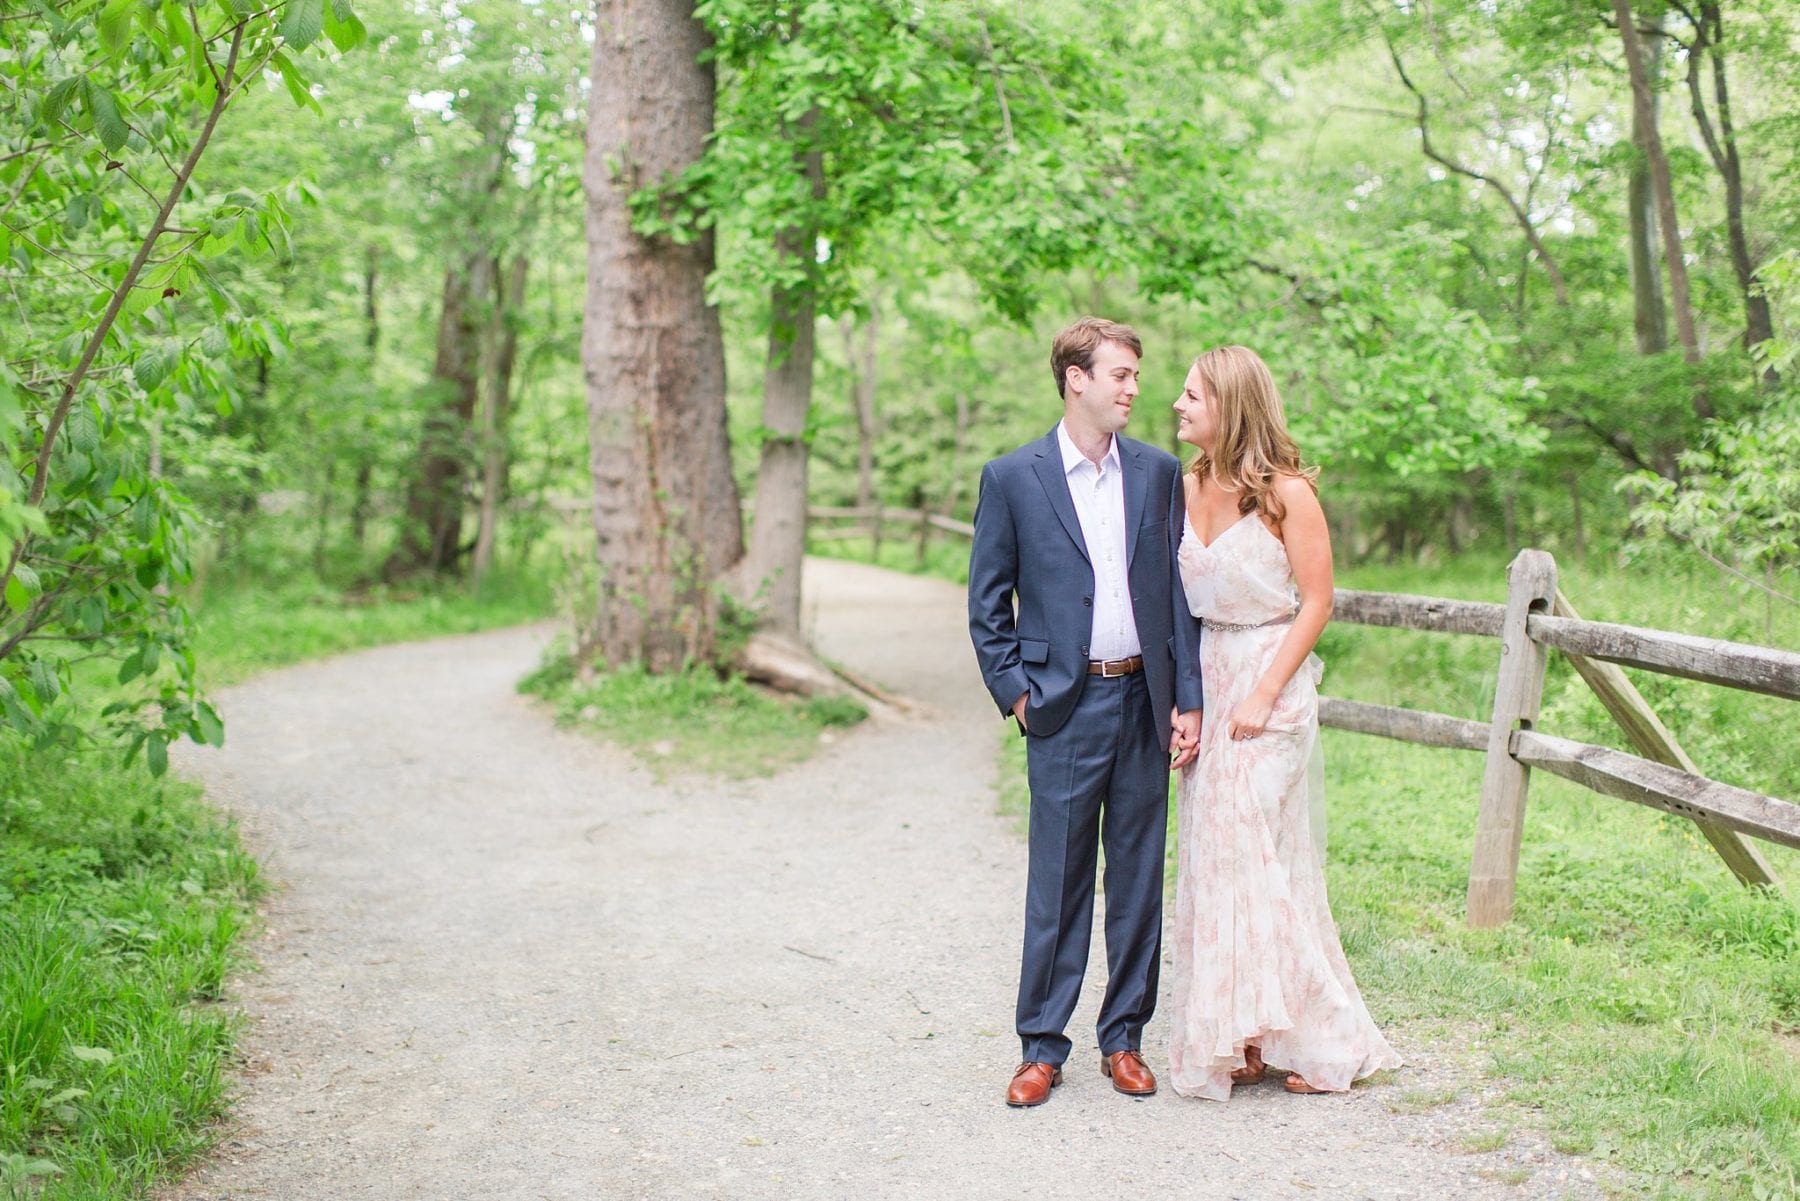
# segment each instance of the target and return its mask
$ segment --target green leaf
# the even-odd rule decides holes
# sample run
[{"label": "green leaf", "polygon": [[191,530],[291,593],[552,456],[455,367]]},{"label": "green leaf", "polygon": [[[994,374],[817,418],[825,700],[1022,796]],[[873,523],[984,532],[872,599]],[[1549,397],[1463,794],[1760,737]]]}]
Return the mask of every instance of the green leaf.
[{"label": "green leaf", "polygon": [[54,126],[60,122],[76,90],[84,81],[78,76],[72,76],[58,82],[47,91],[39,101],[38,112],[40,120],[49,125]]},{"label": "green leaf", "polygon": [[117,57],[129,41],[133,12],[140,0],[110,0],[97,17],[97,26],[101,44],[107,55]]},{"label": "green leaf", "polygon": [[324,112],[312,94],[305,78],[283,52],[277,52],[272,57],[271,61],[281,75],[282,79],[295,103],[300,106],[310,108],[316,113],[322,116]]},{"label": "green leaf", "polygon": [[55,670],[49,661],[40,658],[33,661],[28,668],[27,677],[40,700],[47,704],[53,702],[60,696],[61,686]]},{"label": "green leaf", "polygon": [[100,446],[100,432],[99,425],[90,409],[83,407],[73,412],[68,420],[67,431],[70,444],[73,449],[83,454],[93,454]]},{"label": "green leaf", "polygon": [[93,120],[95,133],[109,154],[114,154],[123,147],[128,137],[129,131],[116,99],[111,92],[89,79],[81,81],[81,89],[85,106]]},{"label": "green leaf", "polygon": [[166,341],[161,341],[146,349],[133,364],[132,371],[139,385],[147,391],[153,390],[166,379],[178,359],[179,352]]},{"label": "green leaf", "polygon": [[17,731],[28,734],[35,732],[41,724],[31,710],[24,705],[14,685],[0,675],[0,714],[4,714],[8,724]]},{"label": "green leaf", "polygon": [[168,765],[168,735],[159,729],[150,733],[146,742],[146,761],[152,776],[160,778],[166,773]]},{"label": "green leaf", "polygon": [[16,611],[24,612],[40,594],[42,590],[41,582],[35,570],[22,561],[15,565],[14,571],[5,588],[5,600],[7,605]]},{"label": "green leaf", "polygon": [[322,31],[325,0],[290,0],[278,30],[288,46],[294,49],[303,49],[315,42]]},{"label": "green leaf", "polygon": [[201,701],[196,707],[196,719],[204,744],[217,747],[223,747],[225,735],[223,722],[210,704]]},{"label": "green leaf", "polygon": [[115,1054],[106,1048],[85,1046],[77,1044],[71,1044],[68,1048],[70,1054],[75,1058],[83,1062],[94,1063],[105,1065],[112,1064]]},{"label": "green leaf", "polygon": [[325,16],[324,27],[326,35],[339,51],[347,52],[363,44],[367,39],[367,31],[361,20],[346,8],[340,16],[339,6],[334,4]]}]

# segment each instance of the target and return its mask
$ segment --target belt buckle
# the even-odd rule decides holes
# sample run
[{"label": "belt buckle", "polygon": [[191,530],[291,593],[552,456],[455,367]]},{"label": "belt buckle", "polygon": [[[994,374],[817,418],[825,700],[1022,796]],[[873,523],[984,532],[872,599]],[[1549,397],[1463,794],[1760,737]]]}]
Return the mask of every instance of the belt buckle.
[{"label": "belt buckle", "polygon": [[[1128,673],[1124,670],[1128,665],[1128,659],[1102,661],[1102,678],[1117,678]],[[1111,669],[1116,665],[1120,668],[1116,672]]]}]

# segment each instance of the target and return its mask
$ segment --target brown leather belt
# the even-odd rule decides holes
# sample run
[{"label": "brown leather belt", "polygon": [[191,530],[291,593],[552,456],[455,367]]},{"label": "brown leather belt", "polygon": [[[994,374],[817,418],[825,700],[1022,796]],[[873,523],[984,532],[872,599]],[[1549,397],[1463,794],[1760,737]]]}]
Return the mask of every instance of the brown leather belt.
[{"label": "brown leather belt", "polygon": [[1088,674],[1112,678],[1134,674],[1143,671],[1143,657],[1139,655],[1123,659],[1104,661],[1090,661],[1088,665]]}]

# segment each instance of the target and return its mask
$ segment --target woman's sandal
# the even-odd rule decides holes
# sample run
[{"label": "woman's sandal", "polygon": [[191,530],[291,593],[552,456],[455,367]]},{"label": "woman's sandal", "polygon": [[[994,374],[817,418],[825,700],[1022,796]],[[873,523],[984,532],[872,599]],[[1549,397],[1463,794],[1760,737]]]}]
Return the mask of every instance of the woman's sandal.
[{"label": "woman's sandal", "polygon": [[1325,1095],[1329,1090],[1314,1087],[1296,1072],[1288,1076],[1284,1083],[1285,1090],[1291,1093],[1302,1095]]},{"label": "woman's sandal", "polygon": [[1252,1044],[1245,1047],[1245,1066],[1229,1073],[1232,1085],[1248,1085],[1260,1083],[1264,1078],[1266,1067],[1261,1058],[1259,1048]]}]

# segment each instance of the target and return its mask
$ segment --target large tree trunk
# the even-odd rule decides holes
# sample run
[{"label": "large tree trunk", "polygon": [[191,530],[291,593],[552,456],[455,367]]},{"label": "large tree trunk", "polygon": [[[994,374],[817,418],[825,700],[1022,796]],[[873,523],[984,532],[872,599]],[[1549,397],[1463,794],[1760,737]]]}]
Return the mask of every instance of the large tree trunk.
[{"label": "large tree trunk", "polygon": [[[1762,294],[1748,242],[1744,216],[1744,189],[1722,46],[1724,36],[1720,6],[1711,0],[1700,4],[1700,18],[1695,41],[1689,52],[1688,81],[1696,123],[1724,184],[1728,238],[1733,267],[1745,306],[1746,322],[1743,341],[1746,350],[1773,339],[1772,313],[1766,296]],[[1700,80],[1700,57],[1707,51],[1711,60],[1717,116],[1716,130],[1707,112]],[[1764,375],[1768,384],[1779,382],[1772,368]]]},{"label": "large tree trunk", "polygon": [[[1613,0],[1613,6],[1625,55],[1632,93],[1635,126],[1642,128],[1657,205],[1658,217],[1678,336],[1686,362],[1698,363],[1701,357],[1689,289],[1669,165],[1656,124],[1654,94],[1629,0]],[[1694,400],[1695,413],[1704,420],[1712,415],[1711,406],[1703,391],[1697,391]]]},{"label": "large tree trunk", "polygon": [[[741,581],[745,594],[758,598],[763,626],[797,640],[800,634],[801,578],[805,547],[808,452],[805,430],[811,400],[815,345],[816,305],[810,279],[803,278],[797,285],[776,287],[772,293],[762,424],[764,429],[757,479],[754,521]],[[804,223],[777,236],[776,253],[785,260],[808,260],[815,250],[816,232]],[[823,163],[817,149],[798,149],[793,159],[816,200],[824,194]],[[796,127],[803,140],[817,119],[817,110],[807,112]]]},{"label": "large tree trunk", "polygon": [[528,261],[521,255],[513,256],[488,324],[486,389],[481,436],[483,467],[478,529],[471,566],[472,582],[479,584],[491,566],[499,509],[505,490],[509,452],[506,432],[512,374],[516,357],[518,316],[523,300]]},{"label": "large tree trunk", "polygon": [[714,85],[710,66],[699,61],[708,37],[685,0],[599,0],[584,178],[587,201],[588,288],[582,335],[598,578],[597,605],[579,653],[611,666],[640,661],[653,671],[673,670],[714,653],[713,581],[742,555],[741,520],[729,463],[723,347],[718,313],[705,300],[705,282],[714,262],[710,235],[682,245],[633,233],[628,199],[639,188],[675,177],[700,158],[713,125]]},{"label": "large tree trunk", "polygon": [[1646,355],[1661,353],[1668,348],[1667,315],[1655,244],[1657,236],[1655,212],[1656,200],[1650,174],[1647,141],[1649,130],[1656,128],[1658,100],[1653,84],[1660,71],[1660,42],[1652,41],[1646,47],[1646,72],[1652,83],[1650,126],[1643,125],[1637,107],[1633,105],[1632,142],[1637,152],[1632,161],[1628,186],[1629,263],[1634,300],[1634,326],[1637,350]]},{"label": "large tree trunk", "polygon": [[492,260],[480,252],[446,270],[435,361],[430,386],[433,402],[422,433],[418,469],[408,489],[400,542],[384,567],[384,576],[391,580],[421,571],[435,574],[454,570],[459,556],[465,485],[470,463],[468,436],[479,393],[480,302],[491,292]]}]

